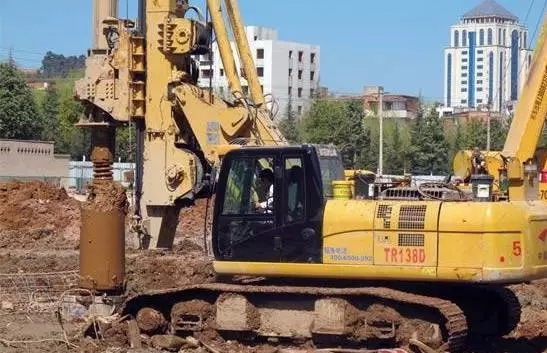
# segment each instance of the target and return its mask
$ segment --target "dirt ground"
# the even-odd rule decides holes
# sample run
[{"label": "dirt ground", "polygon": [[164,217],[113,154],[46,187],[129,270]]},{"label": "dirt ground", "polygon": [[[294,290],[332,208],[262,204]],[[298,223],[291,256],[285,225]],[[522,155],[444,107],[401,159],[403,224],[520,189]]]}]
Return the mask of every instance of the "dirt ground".
[{"label": "dirt ground", "polygon": [[[39,300],[31,294],[21,295],[16,299],[9,293],[10,289],[31,286],[29,276],[36,273],[47,273],[63,283],[72,279],[70,271],[78,270],[78,248],[80,207],[84,204],[71,197],[64,191],[41,182],[11,183],[0,184],[0,352],[62,352],[126,352],[128,347],[124,326],[115,325],[110,329],[107,341],[83,339],[78,335],[79,323],[65,324],[66,337],[52,310],[36,310]],[[194,207],[182,210],[175,240],[175,248],[171,251],[156,251],[128,250],[126,257],[126,275],[128,292],[133,293],[154,289],[163,289],[185,284],[209,282],[215,280],[210,260],[204,249],[204,216],[207,202],[199,199]],[[487,353],[547,352],[547,280],[513,286],[523,306],[521,322],[517,328],[502,341],[491,342],[491,346],[476,348],[476,352]],[[184,352],[217,352],[273,353],[275,348],[266,344],[250,347],[205,334],[204,342],[212,342],[213,349],[189,349]],[[14,310],[13,300],[19,300],[29,310]],[[133,245],[134,239],[129,236],[125,242]],[[69,346],[61,342],[67,340],[76,346]],[[140,352],[155,352],[151,349]],[[44,280],[48,276],[38,275]],[[212,216],[209,209],[209,222]]]}]

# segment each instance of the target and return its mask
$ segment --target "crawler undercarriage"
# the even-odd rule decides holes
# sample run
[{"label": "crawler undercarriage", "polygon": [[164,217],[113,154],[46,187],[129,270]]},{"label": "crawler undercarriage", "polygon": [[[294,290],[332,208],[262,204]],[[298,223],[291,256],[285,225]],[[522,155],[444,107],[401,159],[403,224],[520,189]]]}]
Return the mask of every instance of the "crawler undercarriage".
[{"label": "crawler undercarriage", "polygon": [[462,352],[471,337],[503,336],[511,331],[520,320],[520,306],[516,297],[511,291],[503,287],[482,287],[477,285],[464,287],[417,284],[405,284],[398,286],[332,286],[328,283],[299,285],[290,285],[271,282],[256,284],[216,283],[189,286],[168,290],[140,294],[129,299],[122,308],[122,314],[128,314],[135,318],[142,333],[184,335],[198,331],[216,331],[223,336],[236,337],[240,340],[257,340],[269,338],[310,341],[317,345],[335,343],[339,346],[356,346],[374,349],[392,347],[406,347],[411,339],[417,340],[434,349],[453,352]]}]

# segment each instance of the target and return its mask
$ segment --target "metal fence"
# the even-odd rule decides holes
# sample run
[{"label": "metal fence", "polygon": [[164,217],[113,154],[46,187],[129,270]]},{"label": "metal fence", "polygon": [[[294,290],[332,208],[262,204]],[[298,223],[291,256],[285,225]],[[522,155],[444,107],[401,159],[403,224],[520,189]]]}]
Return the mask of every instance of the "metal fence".
[{"label": "metal fence", "polygon": [[[93,167],[92,162],[83,162],[69,162],[68,171],[68,175],[56,176],[52,177],[38,176],[10,175],[0,175],[0,182],[8,182],[14,180],[25,181],[38,181],[45,182],[58,187],[62,187],[68,190],[72,190],[77,193],[86,193],[87,185],[93,178]],[[113,168],[113,179],[119,182],[125,187],[131,190],[132,188],[132,183],[127,174],[134,173],[135,163],[114,163]]]}]

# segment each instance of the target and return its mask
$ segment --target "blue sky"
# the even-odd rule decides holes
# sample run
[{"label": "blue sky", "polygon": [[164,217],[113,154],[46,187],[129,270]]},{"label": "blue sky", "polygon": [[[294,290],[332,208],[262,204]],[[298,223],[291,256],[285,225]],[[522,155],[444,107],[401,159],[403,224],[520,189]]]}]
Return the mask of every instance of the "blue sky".
[{"label": "blue sky", "polygon": [[[443,100],[443,49],[449,42],[449,26],[457,22],[462,14],[478,4],[481,0],[385,0],[381,1],[357,0],[328,1],[322,0],[239,0],[245,25],[260,25],[277,28],[280,39],[321,45],[321,84],[338,93],[360,93],[365,85],[383,85],[387,91],[410,94],[422,94],[425,98]],[[10,47],[17,62],[26,67],[39,67],[42,55],[48,50],[68,55],[85,53],[91,42],[92,0],[0,0],[0,58],[6,57]],[[527,25],[531,37],[541,16],[545,0],[498,0],[498,2],[517,16]],[[120,15],[124,18],[129,7],[129,17],[135,17],[137,0],[120,0]],[[204,10],[204,0],[192,2]],[[524,21],[531,5],[529,17]]]}]

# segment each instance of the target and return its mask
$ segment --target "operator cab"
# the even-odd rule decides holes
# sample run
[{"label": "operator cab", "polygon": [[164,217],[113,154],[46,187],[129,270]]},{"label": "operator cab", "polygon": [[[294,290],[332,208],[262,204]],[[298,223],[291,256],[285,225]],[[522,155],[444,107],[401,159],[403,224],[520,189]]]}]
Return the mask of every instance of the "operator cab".
[{"label": "operator cab", "polygon": [[338,151],[332,146],[310,145],[263,147],[246,147],[229,152],[223,159],[217,188],[212,235],[213,251],[217,261],[281,262],[320,263],[322,256],[322,245],[321,228],[325,201],[332,196],[331,181],[344,179],[344,168]]}]

